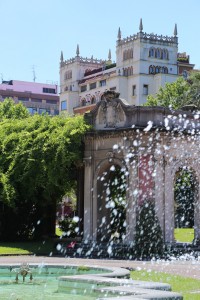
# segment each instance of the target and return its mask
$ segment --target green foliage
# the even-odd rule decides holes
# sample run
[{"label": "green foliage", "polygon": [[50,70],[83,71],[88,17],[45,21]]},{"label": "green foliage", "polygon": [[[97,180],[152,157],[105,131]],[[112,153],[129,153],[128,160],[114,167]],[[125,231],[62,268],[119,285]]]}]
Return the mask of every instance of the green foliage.
[{"label": "green foliage", "polygon": [[195,179],[192,172],[188,169],[181,169],[178,173],[176,178],[175,185],[175,195],[174,193],[175,199],[175,227],[182,228],[182,227],[187,228],[192,228],[194,225],[194,207]]},{"label": "green foliage", "polygon": [[85,265],[81,266],[78,266],[77,269],[79,271],[88,271],[91,269],[87,266],[83,266]]},{"label": "green foliage", "polygon": [[176,82],[170,83],[166,83],[165,87],[161,87],[155,97],[151,95],[148,96],[147,101],[144,105],[145,106],[159,106],[170,107],[174,109],[177,109],[181,107],[190,103],[190,100],[188,96],[189,86],[187,82],[181,77],[182,78],[178,78]]},{"label": "green foliage", "polygon": [[127,188],[125,175],[121,170],[121,169],[116,167],[115,171],[112,172],[111,175],[109,182],[110,197],[108,199],[111,205],[110,206],[110,226],[111,234],[114,239],[122,239],[125,234],[126,228],[126,209],[127,205],[126,200],[126,186]]},{"label": "green foliage", "polygon": [[157,96],[149,95],[147,98],[147,102],[143,105],[146,106],[157,106],[170,107],[173,109],[179,109],[187,105],[195,105],[199,110],[200,108],[200,72],[191,72],[189,77],[186,81],[183,77],[178,78],[175,82],[171,83],[166,83],[165,87],[161,87],[156,95]]},{"label": "green foliage", "polygon": [[192,104],[195,104],[199,109],[200,107],[200,72],[192,72],[189,77],[187,81],[187,82],[189,86],[189,92],[188,96],[191,100],[192,98]]},{"label": "green foliage", "polygon": [[29,117],[30,115],[26,107],[21,103],[15,104],[13,99],[11,98],[7,98],[2,102],[0,102],[0,121],[4,120],[5,119],[23,119]]},{"label": "green foliage", "polygon": [[[76,184],[76,176],[78,168],[82,162],[82,142],[83,136],[88,128],[82,116],[70,117],[62,117],[58,116],[54,117],[37,115],[31,116],[21,114],[19,120],[16,116],[15,105],[9,101],[9,111],[14,111],[13,116],[10,114],[0,122],[0,200],[4,205],[4,220],[1,221],[6,224],[6,218],[12,213],[12,223],[6,226],[7,230],[11,233],[10,238],[17,236],[27,236],[41,234],[42,226],[52,226],[51,232],[55,231],[55,216],[56,204],[61,200],[63,196],[72,191]],[[9,236],[7,232],[4,236]]]},{"label": "green foliage", "polygon": [[158,218],[157,217],[155,211],[155,206],[152,200],[147,200],[140,206],[139,207],[136,222],[136,226],[135,249],[135,253],[136,257],[141,258],[150,258],[150,257],[162,255],[163,251],[163,240],[162,233]]},{"label": "green foliage", "polygon": [[62,232],[63,232],[63,236],[67,237],[72,238],[76,237],[79,233],[79,230],[77,222],[72,218],[68,217],[63,220],[60,220],[59,222],[59,226]]}]

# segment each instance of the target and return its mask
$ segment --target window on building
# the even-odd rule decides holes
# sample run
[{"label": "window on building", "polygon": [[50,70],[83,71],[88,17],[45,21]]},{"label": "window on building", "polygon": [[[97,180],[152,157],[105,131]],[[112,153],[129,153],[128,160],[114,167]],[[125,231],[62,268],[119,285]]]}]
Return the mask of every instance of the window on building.
[{"label": "window on building", "polygon": [[92,83],[90,85],[90,90],[93,89],[97,88],[96,87],[96,82]]},{"label": "window on building", "polygon": [[65,77],[65,80],[71,79],[72,77],[72,70],[68,70],[65,74],[64,79]]},{"label": "window on building", "polygon": [[67,101],[65,100],[66,101],[61,101],[61,112],[63,110],[67,110]]},{"label": "window on building", "polygon": [[81,104],[82,106],[86,106],[86,99],[84,99],[86,98],[82,99]]},{"label": "window on building", "polygon": [[143,93],[144,95],[148,95],[148,85],[144,84],[143,87]]},{"label": "window on building", "polygon": [[149,51],[149,57],[154,57],[154,48],[151,48]]},{"label": "window on building", "polygon": [[23,102],[29,101],[29,98],[25,97],[18,97],[18,101],[25,101]]},{"label": "window on building", "polygon": [[132,96],[136,96],[136,85],[133,85],[132,88]]},{"label": "window on building", "polygon": [[83,92],[87,91],[87,85],[83,85],[82,87],[81,85],[81,92]]},{"label": "window on building", "polygon": [[149,74],[155,74],[155,66],[151,65],[149,68]]},{"label": "window on building", "polygon": [[110,89],[111,91],[115,91],[116,89],[116,87],[111,87]]},{"label": "window on building", "polygon": [[96,101],[95,97],[92,97],[91,102],[91,104],[95,104],[96,102]]},{"label": "window on building", "polygon": [[59,102],[56,100],[46,100],[46,103],[51,104],[57,104]]},{"label": "window on building", "polygon": [[161,58],[161,49],[157,49],[157,58]]},{"label": "window on building", "polygon": [[46,114],[47,112],[47,110],[43,108],[39,108],[39,114]]},{"label": "window on building", "polygon": [[55,109],[53,113],[53,115],[59,115],[59,110],[57,110]]},{"label": "window on building", "polygon": [[160,68],[157,66],[156,65],[155,72],[156,74],[160,72]]},{"label": "window on building", "polygon": [[30,114],[33,114],[37,113],[37,108],[29,107],[27,107],[28,110]]},{"label": "window on building", "polygon": [[101,80],[100,83],[100,87],[106,86],[106,80]]},{"label": "window on building", "polygon": [[168,59],[168,51],[169,50],[165,49],[163,51],[163,59]]},{"label": "window on building", "polygon": [[43,93],[47,93],[56,94],[56,89],[52,88],[43,88]]},{"label": "window on building", "polygon": [[124,50],[123,55],[123,60],[125,60],[133,58],[133,49],[131,48],[127,50]]},{"label": "window on building", "polygon": [[166,67],[164,67],[164,73],[167,74],[168,74],[168,68]]},{"label": "window on building", "polygon": [[42,99],[37,98],[33,98],[32,97],[31,102],[42,103]]}]

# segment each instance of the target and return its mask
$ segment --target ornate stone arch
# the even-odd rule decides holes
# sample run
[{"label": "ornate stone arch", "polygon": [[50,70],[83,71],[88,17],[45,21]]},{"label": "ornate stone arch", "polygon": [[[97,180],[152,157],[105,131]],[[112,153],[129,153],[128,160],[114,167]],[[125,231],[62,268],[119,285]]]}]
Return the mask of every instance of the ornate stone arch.
[{"label": "ornate stone arch", "polygon": [[196,194],[194,208],[194,223],[195,235],[195,239],[199,240],[200,238],[200,217],[199,219],[200,213],[200,172],[197,164],[195,162],[197,161],[193,158],[178,159],[176,157],[172,162],[167,164],[165,170],[165,226],[165,236],[166,236],[165,240],[170,243],[175,241],[173,235],[174,231],[174,183],[176,174],[181,168],[186,167],[187,167],[193,170],[198,185],[196,188]]},{"label": "ornate stone arch", "polygon": [[[98,239],[98,227],[101,221],[101,217],[100,219],[99,216],[106,216],[106,210],[104,205],[105,199],[105,194],[106,190],[103,190],[103,179],[104,175],[106,181],[108,177],[109,179],[110,168],[113,166],[117,166],[123,169],[125,174],[127,170],[127,167],[124,160],[119,158],[115,158],[115,154],[112,150],[106,153],[106,158],[100,161],[96,167],[94,172],[93,183],[93,209],[92,207],[93,213],[93,236],[95,240]],[[126,180],[128,186],[129,184],[129,179],[127,175],[126,174]],[[102,200],[102,208],[99,204],[100,199]],[[106,221],[105,223],[105,227],[107,225]],[[100,213],[98,212],[101,211]],[[106,234],[105,237],[106,239]]]}]

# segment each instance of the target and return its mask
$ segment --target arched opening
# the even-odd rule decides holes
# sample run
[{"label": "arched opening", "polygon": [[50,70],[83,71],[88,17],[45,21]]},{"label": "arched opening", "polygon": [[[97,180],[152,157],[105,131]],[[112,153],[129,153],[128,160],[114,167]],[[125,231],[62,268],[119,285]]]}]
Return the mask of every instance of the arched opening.
[{"label": "arched opening", "polygon": [[197,189],[196,178],[194,172],[191,168],[187,167],[183,167],[178,170],[175,175],[174,190],[174,236],[176,242],[189,243],[193,242],[194,238],[194,217],[195,203],[197,195]]},{"label": "arched opening", "polygon": [[120,167],[115,165],[111,165],[102,175],[98,177],[97,188],[97,240],[101,242],[116,241],[121,241],[125,238],[126,230],[126,206],[127,208],[126,193],[127,187],[125,171],[124,169]]}]

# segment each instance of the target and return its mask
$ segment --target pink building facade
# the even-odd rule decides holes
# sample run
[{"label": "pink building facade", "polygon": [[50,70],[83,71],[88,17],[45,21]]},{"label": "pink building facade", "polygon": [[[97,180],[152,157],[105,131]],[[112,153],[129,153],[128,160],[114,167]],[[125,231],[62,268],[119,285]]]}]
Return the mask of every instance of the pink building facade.
[{"label": "pink building facade", "polygon": [[3,81],[0,85],[0,101],[4,101],[5,98],[12,98],[17,103],[22,102],[27,108],[31,114],[37,113],[41,114],[43,113],[47,113],[51,115],[55,115],[59,114],[59,103],[58,86],[55,84],[40,83],[23,81],[15,80],[8,81]]}]

